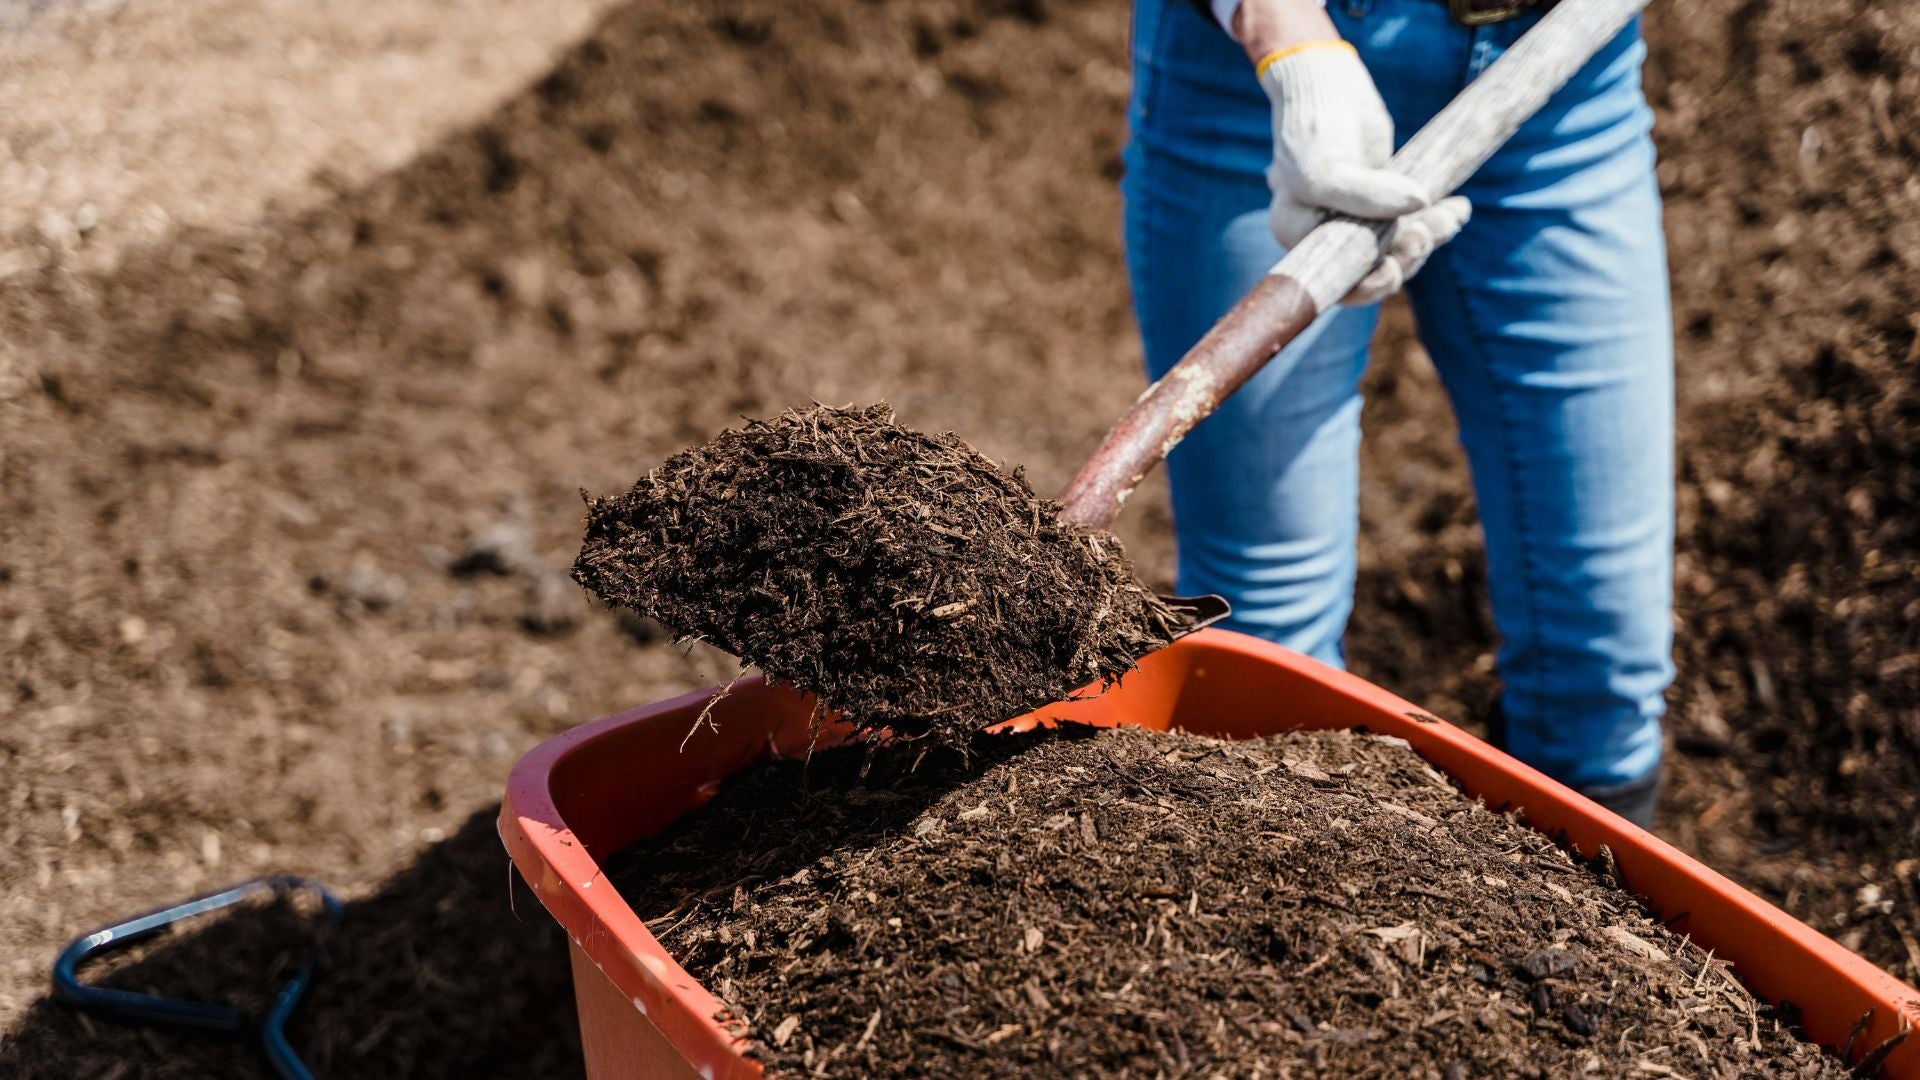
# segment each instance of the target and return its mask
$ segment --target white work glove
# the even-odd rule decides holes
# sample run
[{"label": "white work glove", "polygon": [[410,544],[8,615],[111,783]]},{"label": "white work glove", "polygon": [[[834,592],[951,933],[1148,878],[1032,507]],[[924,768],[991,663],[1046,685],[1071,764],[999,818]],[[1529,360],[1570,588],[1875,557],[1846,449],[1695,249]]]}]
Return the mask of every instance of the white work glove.
[{"label": "white work glove", "polygon": [[1433,203],[1419,182],[1385,168],[1393,152],[1393,123],[1371,77],[1350,44],[1331,39],[1282,50],[1262,61],[1257,74],[1273,105],[1274,158],[1267,175],[1273,196],[1269,217],[1273,234],[1281,245],[1291,250],[1331,211],[1365,219],[1400,219],[1397,231],[1381,261],[1342,302],[1349,305],[1368,305],[1396,292],[1420,269],[1435,248],[1453,238],[1467,222],[1471,209],[1466,198],[1455,196]]}]

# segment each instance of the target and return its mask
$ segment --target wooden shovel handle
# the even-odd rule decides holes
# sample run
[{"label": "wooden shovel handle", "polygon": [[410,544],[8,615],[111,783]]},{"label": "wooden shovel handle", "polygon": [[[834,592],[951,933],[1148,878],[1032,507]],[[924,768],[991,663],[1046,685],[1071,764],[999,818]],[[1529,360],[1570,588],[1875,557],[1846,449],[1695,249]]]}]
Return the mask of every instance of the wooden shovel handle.
[{"label": "wooden shovel handle", "polygon": [[[1375,266],[1391,241],[1396,224],[1334,216],[1324,221],[1277,263],[1185,356],[1135,402],[1061,494],[1065,521],[1105,529],[1139,482],[1180,440],[1319,316],[1336,305]],[[1389,167],[1418,181],[1437,196],[1457,189],[1645,6],[1650,0],[1563,0],[1424,127],[1393,158]]]}]

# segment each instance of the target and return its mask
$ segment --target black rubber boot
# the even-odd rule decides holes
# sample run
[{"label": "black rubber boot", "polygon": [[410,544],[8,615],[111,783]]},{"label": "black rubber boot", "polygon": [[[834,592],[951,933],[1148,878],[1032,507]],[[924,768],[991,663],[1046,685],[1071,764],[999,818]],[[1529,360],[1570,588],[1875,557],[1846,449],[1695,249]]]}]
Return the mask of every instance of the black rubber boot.
[{"label": "black rubber boot", "polygon": [[[1619,784],[1596,785],[1574,789],[1643,829],[1651,830],[1661,785],[1662,769],[1658,767],[1648,776]],[[1500,705],[1496,702],[1486,720],[1487,743],[1507,753],[1506,721]]]},{"label": "black rubber boot", "polygon": [[1652,829],[1661,783],[1661,769],[1657,767],[1654,772],[1643,778],[1618,784],[1592,786],[1579,790],[1589,798],[1643,829]]}]

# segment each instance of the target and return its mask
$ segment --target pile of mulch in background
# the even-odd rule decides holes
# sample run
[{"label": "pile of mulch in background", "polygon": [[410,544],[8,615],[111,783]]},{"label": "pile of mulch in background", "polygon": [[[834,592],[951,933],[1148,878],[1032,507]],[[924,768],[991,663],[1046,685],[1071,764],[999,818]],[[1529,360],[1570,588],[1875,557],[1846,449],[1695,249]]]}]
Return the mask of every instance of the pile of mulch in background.
[{"label": "pile of mulch in background", "polygon": [[953,752],[885,756],[860,783],[865,754],[855,747],[749,768],[673,831],[631,847],[608,872],[664,945],[745,1024],[756,1054],[775,1075],[1280,1075],[1482,1076],[1663,1075],[1847,1076],[1847,1070],[1750,997],[1724,966],[1652,921],[1629,894],[1517,821],[1467,801],[1398,739],[1334,731],[1233,743],[1180,734],[1069,729],[977,740],[974,769]]},{"label": "pile of mulch in background", "polygon": [[1009,473],[951,434],[929,435],[899,426],[889,405],[842,409],[818,405],[749,424],[671,458],[621,495],[589,500],[586,534],[573,574],[593,594],[723,649],[821,698],[865,731],[937,737],[961,745],[972,731],[1064,698],[1095,680],[1109,686],[1141,656],[1172,641],[1186,619],[1138,580],[1116,537],[1060,522],[1060,504],[1037,496],[1019,468]]}]

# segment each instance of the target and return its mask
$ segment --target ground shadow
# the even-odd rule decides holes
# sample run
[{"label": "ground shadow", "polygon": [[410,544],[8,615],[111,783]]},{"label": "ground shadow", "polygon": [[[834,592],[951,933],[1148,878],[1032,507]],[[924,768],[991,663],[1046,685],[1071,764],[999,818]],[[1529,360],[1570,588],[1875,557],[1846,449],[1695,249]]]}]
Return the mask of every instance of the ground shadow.
[{"label": "ground shadow", "polygon": [[[476,812],[455,835],[430,848],[374,895],[348,904],[344,920],[325,942],[326,967],[289,1029],[289,1040],[320,1077],[558,1077],[582,1074],[564,934],[516,878],[495,832],[496,805]],[[87,1077],[197,1078],[263,1075],[264,1067],[251,1046],[90,1020],[50,998],[34,1004],[0,1049],[0,1075],[18,1080]],[[306,945],[308,924],[280,907],[256,905],[160,940],[109,972],[87,978],[122,988],[236,1002],[256,1011]]]}]

